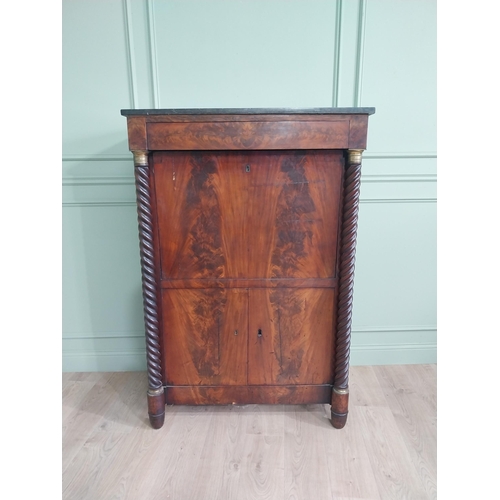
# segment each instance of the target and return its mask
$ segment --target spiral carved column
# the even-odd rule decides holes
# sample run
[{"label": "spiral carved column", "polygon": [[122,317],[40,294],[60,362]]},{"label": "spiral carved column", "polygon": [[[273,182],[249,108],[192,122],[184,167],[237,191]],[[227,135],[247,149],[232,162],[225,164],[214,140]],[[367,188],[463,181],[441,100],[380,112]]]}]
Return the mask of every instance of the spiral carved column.
[{"label": "spiral carved column", "polygon": [[162,383],[161,368],[160,334],[158,309],[156,267],[154,252],[154,238],[150,179],[147,151],[133,151],[134,159],[140,247],[145,330],[148,380],[148,408],[150,421],[153,428],[158,429],[163,425],[165,413],[165,395]]},{"label": "spiral carved column", "polygon": [[331,423],[336,428],[343,428],[347,420],[349,391],[348,386],[349,359],[350,353],[352,312],[355,258],[361,175],[361,159],[363,150],[355,149],[348,151],[347,161],[344,179],[343,196],[343,211],[340,250],[339,292],[338,296],[336,342],[334,381],[331,403]]}]

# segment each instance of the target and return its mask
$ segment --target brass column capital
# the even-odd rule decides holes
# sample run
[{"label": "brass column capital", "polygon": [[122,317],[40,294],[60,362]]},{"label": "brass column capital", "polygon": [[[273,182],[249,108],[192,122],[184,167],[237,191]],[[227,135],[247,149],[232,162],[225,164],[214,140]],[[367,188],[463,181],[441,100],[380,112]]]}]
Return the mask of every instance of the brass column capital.
[{"label": "brass column capital", "polygon": [[134,165],[135,167],[142,166],[148,166],[148,151],[144,150],[134,150],[133,152],[132,150],[134,161]]},{"label": "brass column capital", "polygon": [[363,149],[349,149],[348,152],[348,163],[351,165],[357,165],[361,164]]}]

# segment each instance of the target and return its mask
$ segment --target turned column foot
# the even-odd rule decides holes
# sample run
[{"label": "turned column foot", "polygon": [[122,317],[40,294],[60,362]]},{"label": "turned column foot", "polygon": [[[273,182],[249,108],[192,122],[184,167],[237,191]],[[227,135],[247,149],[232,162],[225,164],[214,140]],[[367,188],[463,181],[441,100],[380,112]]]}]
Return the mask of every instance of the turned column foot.
[{"label": "turned column foot", "polygon": [[158,429],[162,427],[164,423],[165,415],[165,395],[163,387],[157,389],[148,389],[147,395],[148,403],[148,408],[149,418],[151,425],[154,429]]},{"label": "turned column foot", "polygon": [[334,387],[332,391],[331,406],[331,422],[333,427],[337,429],[341,429],[345,426],[347,418],[348,412],[348,403],[349,393],[348,388],[336,388]]}]

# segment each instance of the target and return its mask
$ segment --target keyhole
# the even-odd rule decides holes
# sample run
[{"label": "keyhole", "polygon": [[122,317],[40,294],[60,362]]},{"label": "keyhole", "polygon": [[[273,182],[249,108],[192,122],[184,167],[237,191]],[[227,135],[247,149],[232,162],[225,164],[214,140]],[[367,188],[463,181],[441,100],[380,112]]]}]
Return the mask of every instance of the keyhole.
[{"label": "keyhole", "polygon": [[246,172],[250,172],[250,165],[246,165],[245,170]]},{"label": "keyhole", "polygon": [[262,330],[260,329],[258,329],[258,337],[262,337]]},{"label": "keyhole", "polygon": [[238,330],[235,330],[234,333],[234,335],[238,335]]}]

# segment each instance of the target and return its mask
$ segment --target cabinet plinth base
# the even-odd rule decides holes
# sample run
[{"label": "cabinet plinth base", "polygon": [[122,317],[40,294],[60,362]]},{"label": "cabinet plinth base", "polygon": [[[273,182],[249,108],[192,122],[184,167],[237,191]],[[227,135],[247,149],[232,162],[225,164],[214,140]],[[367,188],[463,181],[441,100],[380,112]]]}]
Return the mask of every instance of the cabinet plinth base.
[{"label": "cabinet plinth base", "polygon": [[331,422],[333,427],[337,429],[341,429],[345,426],[347,418],[348,412],[348,405],[349,393],[347,388],[336,388],[334,387],[332,391],[331,402]]},{"label": "cabinet plinth base", "polygon": [[147,396],[148,402],[148,408],[149,418],[151,425],[154,429],[158,429],[162,427],[164,423],[165,413],[165,394],[162,386],[160,389],[148,390]]},{"label": "cabinet plinth base", "polygon": [[186,405],[221,405],[236,404],[240,405],[249,404],[314,404],[330,402],[332,385],[298,385],[266,386],[260,385],[238,386],[167,386],[167,404]]}]

